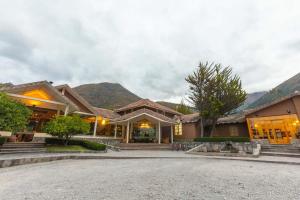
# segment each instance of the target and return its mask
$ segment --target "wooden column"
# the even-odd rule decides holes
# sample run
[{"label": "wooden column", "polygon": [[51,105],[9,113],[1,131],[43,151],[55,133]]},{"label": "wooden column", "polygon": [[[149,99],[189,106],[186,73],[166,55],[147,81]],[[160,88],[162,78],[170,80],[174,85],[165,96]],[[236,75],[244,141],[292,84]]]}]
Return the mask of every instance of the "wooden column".
[{"label": "wooden column", "polygon": [[129,143],[129,133],[130,129],[129,131],[129,125],[130,125],[128,120],[127,125],[126,138],[126,143]]},{"label": "wooden column", "polygon": [[118,137],[117,136],[117,124],[115,124],[114,134],[114,138]]},{"label": "wooden column", "polygon": [[158,144],[161,144],[161,124],[159,120],[158,123]]},{"label": "wooden column", "polygon": [[171,144],[173,144],[173,128],[174,128],[172,124],[171,126]]},{"label": "wooden column", "polygon": [[99,117],[95,116],[94,130],[93,135],[95,138],[96,134],[98,121],[98,118]]},{"label": "wooden column", "polygon": [[68,116],[67,115],[69,111],[69,105],[67,105],[64,112],[64,116]]}]

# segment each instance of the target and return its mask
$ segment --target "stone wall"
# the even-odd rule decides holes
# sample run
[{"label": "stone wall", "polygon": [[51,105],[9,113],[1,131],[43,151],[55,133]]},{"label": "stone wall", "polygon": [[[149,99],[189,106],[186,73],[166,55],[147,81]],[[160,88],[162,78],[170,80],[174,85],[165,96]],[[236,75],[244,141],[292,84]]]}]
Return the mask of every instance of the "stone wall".
[{"label": "stone wall", "polygon": [[180,150],[187,151],[194,148],[199,146],[199,147],[197,151],[202,152],[220,152],[225,151],[227,150],[226,146],[230,145],[232,148],[232,150],[236,150],[238,152],[242,152],[246,153],[251,154],[253,153],[253,149],[257,147],[257,144],[253,142],[176,142],[172,145],[172,149],[175,150]]}]

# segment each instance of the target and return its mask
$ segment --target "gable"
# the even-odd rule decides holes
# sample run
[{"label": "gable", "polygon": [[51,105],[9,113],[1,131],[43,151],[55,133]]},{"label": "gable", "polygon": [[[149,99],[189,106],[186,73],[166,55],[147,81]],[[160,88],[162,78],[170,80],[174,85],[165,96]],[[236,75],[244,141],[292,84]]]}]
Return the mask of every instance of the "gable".
[{"label": "gable", "polygon": [[297,111],[295,105],[293,101],[293,98],[290,98],[285,100],[269,106],[256,111],[247,115],[247,119],[249,117],[256,117],[275,116],[291,114],[297,114]]}]

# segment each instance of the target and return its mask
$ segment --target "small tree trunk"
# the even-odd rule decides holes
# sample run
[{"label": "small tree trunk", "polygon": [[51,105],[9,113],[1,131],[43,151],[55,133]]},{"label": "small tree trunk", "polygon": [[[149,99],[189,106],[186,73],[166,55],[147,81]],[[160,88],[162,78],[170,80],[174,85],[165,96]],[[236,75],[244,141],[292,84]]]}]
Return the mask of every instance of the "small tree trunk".
[{"label": "small tree trunk", "polygon": [[204,129],[203,122],[203,118],[201,118],[200,127],[201,125],[200,129],[201,127],[201,133],[200,131],[201,135],[201,138],[204,137]]},{"label": "small tree trunk", "polygon": [[210,135],[210,137],[212,137],[215,130],[216,125],[217,121],[217,119],[213,119],[212,124]]},{"label": "small tree trunk", "polygon": [[70,135],[66,134],[65,141],[65,146],[67,146],[69,141],[69,136]]}]

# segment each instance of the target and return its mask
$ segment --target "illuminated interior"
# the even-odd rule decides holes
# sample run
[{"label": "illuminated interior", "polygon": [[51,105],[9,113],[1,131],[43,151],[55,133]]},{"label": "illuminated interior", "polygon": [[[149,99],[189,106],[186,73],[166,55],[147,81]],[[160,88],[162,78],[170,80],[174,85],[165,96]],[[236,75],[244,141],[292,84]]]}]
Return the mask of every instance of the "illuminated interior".
[{"label": "illuminated interior", "polygon": [[248,126],[251,140],[252,139],[268,139],[271,144],[288,144],[290,143],[292,139],[299,138],[300,136],[300,124],[297,115],[283,115],[281,116],[263,117],[251,118],[247,119]]},{"label": "illuminated interior", "polygon": [[139,128],[146,129],[151,128],[150,123],[148,120],[143,120],[138,123],[139,124]]},{"label": "illuminated interior", "polygon": [[[32,97],[45,100],[51,100],[51,99],[48,94],[44,91],[40,89],[38,89],[34,90],[28,91],[22,94],[22,95],[30,97]],[[42,102],[37,100],[31,100],[27,99],[29,100],[24,100],[24,103],[31,106],[38,106],[42,104]]]},{"label": "illuminated interior", "polygon": [[182,135],[182,123],[177,123],[175,126],[175,135]]}]

